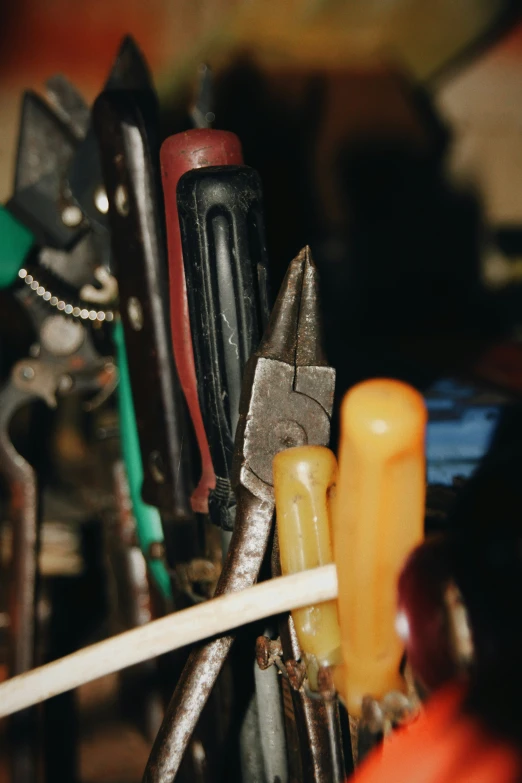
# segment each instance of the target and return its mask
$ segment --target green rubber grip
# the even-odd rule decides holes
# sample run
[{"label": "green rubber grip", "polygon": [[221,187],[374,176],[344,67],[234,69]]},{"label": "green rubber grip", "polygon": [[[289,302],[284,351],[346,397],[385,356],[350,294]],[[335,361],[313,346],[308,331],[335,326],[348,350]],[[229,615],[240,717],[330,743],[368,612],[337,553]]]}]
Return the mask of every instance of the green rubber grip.
[{"label": "green rubber grip", "polygon": [[164,598],[172,598],[170,579],[164,562],[158,559],[151,559],[149,555],[151,544],[158,542],[163,543],[164,538],[160,515],[158,509],[144,503],[141,497],[141,488],[143,480],[143,470],[128,364],[122,322],[118,321],[115,325],[113,334],[119,371],[118,394],[122,451],[128,479],[132,506],[136,522],[138,540],[152,577]]},{"label": "green rubber grip", "polygon": [[0,205],[0,288],[7,288],[14,283],[29,251],[34,243],[34,238],[31,232],[21,223],[4,207]]}]

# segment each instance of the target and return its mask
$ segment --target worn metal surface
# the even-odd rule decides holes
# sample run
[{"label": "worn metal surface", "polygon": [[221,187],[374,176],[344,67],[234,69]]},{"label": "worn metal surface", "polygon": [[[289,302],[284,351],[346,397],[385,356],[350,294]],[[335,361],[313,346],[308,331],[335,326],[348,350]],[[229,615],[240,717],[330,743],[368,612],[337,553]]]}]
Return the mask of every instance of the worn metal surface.
[{"label": "worn metal surface", "polygon": [[[10,674],[17,674],[33,667],[35,644],[39,502],[34,471],[15,449],[9,437],[9,425],[16,410],[38,398],[55,408],[58,395],[74,392],[89,395],[84,408],[92,410],[114,390],[118,375],[110,357],[103,358],[95,348],[89,322],[113,321],[114,313],[110,307],[117,295],[117,287],[105,275],[104,299],[93,299],[91,304],[82,300],[82,291],[89,293],[99,278],[96,270],[103,261],[107,242],[103,235],[94,236],[66,181],[66,169],[85,163],[80,148],[88,128],[89,112],[81,96],[63,77],[54,77],[46,86],[47,103],[34,93],[25,93],[23,104],[16,167],[14,194],[7,207],[32,233],[39,250],[19,262],[19,284],[13,293],[32,321],[37,337],[30,356],[16,363],[6,384],[0,391],[0,471],[8,484],[12,535],[10,591]],[[35,710],[16,717],[10,726],[10,752],[13,783],[33,783],[41,777],[39,713]],[[135,63],[132,45],[127,44],[120,53],[111,77],[126,80]],[[92,184],[94,171],[87,168],[88,184]],[[92,204],[95,215],[99,213],[99,204]]]},{"label": "worn metal surface", "polygon": [[258,704],[259,726],[259,739],[261,745],[265,779],[270,783],[288,783],[288,769],[282,703],[278,672],[275,666],[269,667],[263,670],[255,662],[254,667],[254,676],[256,687],[256,695]]},{"label": "worn metal surface", "polygon": [[[36,477],[32,467],[17,451],[10,439],[9,426],[13,416],[18,409],[36,399],[43,399],[49,407],[56,407],[58,394],[74,391],[97,391],[105,384],[113,384],[113,378],[106,368],[106,361],[96,353],[89,334],[80,323],[67,320],[64,316],[56,316],[62,323],[60,328],[49,322],[47,307],[25,287],[15,294],[30,316],[40,340],[38,344],[39,357],[19,360],[12,369],[8,381],[0,391],[0,472],[5,478],[10,494],[10,521],[12,529],[12,547],[9,590],[10,634],[10,674],[19,674],[34,667],[35,645],[37,568],[38,558],[38,503]],[[36,738],[37,710],[30,710],[11,721],[10,758],[13,783],[33,783],[39,779],[39,748]]]},{"label": "worn metal surface", "polygon": [[73,225],[62,219],[62,213],[71,203],[62,181],[63,173],[74,155],[78,142],[45,101],[33,92],[26,92],[24,96],[19,136],[14,193],[8,204],[8,209],[31,230],[39,244],[65,249],[71,247],[87,229],[82,217]]},{"label": "worn metal surface", "polygon": [[[281,621],[280,626],[282,655],[288,679],[286,698],[285,720],[287,736],[294,738],[292,751],[289,755],[290,771],[290,780],[298,780],[302,783],[343,783],[346,776],[338,701],[334,690],[325,687],[324,676],[319,679],[323,687],[320,692],[311,694],[306,676],[306,666],[303,660],[292,617],[289,616]],[[272,571],[275,576],[280,575],[279,551],[276,538],[272,555]]]},{"label": "worn metal surface", "polygon": [[112,246],[120,295],[120,310],[124,331],[144,475],[142,489],[143,500],[176,520],[187,520],[191,515],[188,487],[188,444],[183,431],[183,413],[181,393],[173,358],[169,330],[167,293],[168,287],[160,217],[156,206],[158,202],[153,156],[140,110],[132,94],[121,92],[103,93],[96,102],[93,114],[95,131],[99,142],[104,181],[108,196]]},{"label": "worn metal surface", "polygon": [[83,139],[87,131],[89,122],[89,109],[81,94],[77,90],[72,83],[61,74],[57,74],[46,81],[45,92],[50,104],[59,118],[68,128],[73,135],[79,140]]},{"label": "worn metal surface", "polygon": [[[36,584],[38,549],[37,490],[35,473],[30,465],[17,451],[10,440],[8,428],[11,419],[18,408],[31,399],[33,395],[19,391],[15,385],[10,382],[0,394],[0,466],[10,488],[10,519],[12,531],[12,550],[9,591],[9,613],[10,617],[9,638],[10,642],[9,669],[11,676],[22,673],[34,667],[35,640]],[[13,783],[31,783],[37,779],[38,755],[33,736],[34,710],[26,710],[22,715],[10,722],[11,744],[10,764]]]},{"label": "worn metal surface", "polygon": [[418,709],[418,699],[395,691],[390,691],[381,700],[377,700],[370,696],[365,696],[362,701],[362,713],[360,719],[351,719],[351,728],[353,736],[357,743],[355,758],[355,764],[360,764],[368,754],[382,742],[384,737],[388,735],[395,729],[409,721]]},{"label": "worn metal surface", "polygon": [[[237,517],[228,555],[216,590],[216,595],[246,588],[256,581],[264,558],[270,535],[274,506],[271,465],[274,456],[279,450],[306,442],[318,445],[327,444],[335,374],[333,369],[327,367],[320,343],[317,274],[309,249],[305,248],[292,262],[282,286],[264,337],[257,351],[247,364],[243,383],[233,468],[237,501]],[[225,636],[195,650],[189,658],[169,706],[162,728],[156,740],[144,774],[144,783],[172,783],[200,714],[233,642],[233,636]],[[305,361],[323,370],[321,388],[315,381],[308,397]],[[271,395],[274,404],[266,406],[265,399]]]},{"label": "worn metal surface", "polygon": [[[98,191],[103,182],[103,177],[97,139],[91,122],[78,148],[78,152],[71,161],[67,176],[67,182],[75,202],[77,203],[97,234],[105,232],[108,224],[107,213],[99,209]],[[157,109],[157,101],[148,67],[142,54],[133,38],[128,36],[123,39],[104,87],[105,91],[130,90],[135,96],[140,95],[146,105],[147,112],[155,113]]]},{"label": "worn metal surface", "polygon": [[260,720],[258,707],[259,707],[257,694],[255,691],[251,696],[250,700],[244,713],[239,732],[239,748],[241,779],[244,783],[266,783],[265,767],[262,749],[260,746]]},{"label": "worn metal surface", "polygon": [[[230,635],[215,640],[194,650],[189,657],[170,703],[161,729],[155,742],[143,781],[169,781],[173,780],[204,706],[210,694],[234,640],[234,636]],[[272,521],[273,507],[270,502],[258,498],[241,488],[238,492],[238,519],[246,522],[236,526],[224,567],[216,588],[215,595],[242,590],[250,586],[256,581],[266,548]]]}]

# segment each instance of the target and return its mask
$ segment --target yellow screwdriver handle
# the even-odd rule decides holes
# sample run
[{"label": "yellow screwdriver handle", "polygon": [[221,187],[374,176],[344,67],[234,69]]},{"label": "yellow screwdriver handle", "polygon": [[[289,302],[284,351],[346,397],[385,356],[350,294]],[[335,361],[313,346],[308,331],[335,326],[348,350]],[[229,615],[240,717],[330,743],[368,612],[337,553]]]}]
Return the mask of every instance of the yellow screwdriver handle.
[{"label": "yellow screwdriver handle", "polygon": [[[333,556],[330,521],[330,506],[334,491],[337,474],[336,456],[328,449],[320,446],[304,446],[280,451],[273,460],[274,490],[282,574],[291,574],[333,562]],[[292,614],[301,650],[305,653],[315,656],[320,665],[329,665],[340,662],[340,636],[336,600],[296,610]]]},{"label": "yellow screwdriver handle", "polygon": [[399,670],[403,646],[395,630],[398,577],[407,555],[423,538],[425,503],[425,434],[427,414],[422,396],[408,385],[394,380],[376,379],[359,384],[347,393],[342,403],[338,487],[333,513],[334,552],[339,584],[338,602],[344,670],[339,686],[349,712],[355,717],[359,717],[364,694],[380,699],[389,691],[404,688]]}]

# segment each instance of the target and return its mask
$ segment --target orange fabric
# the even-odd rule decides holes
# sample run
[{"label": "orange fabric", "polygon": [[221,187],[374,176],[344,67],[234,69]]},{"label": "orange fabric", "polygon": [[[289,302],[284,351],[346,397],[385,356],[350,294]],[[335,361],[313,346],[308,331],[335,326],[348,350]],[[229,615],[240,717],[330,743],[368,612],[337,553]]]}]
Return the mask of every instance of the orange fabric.
[{"label": "orange fabric", "polygon": [[420,717],[413,724],[398,731],[366,760],[351,779],[351,783],[514,783],[519,780],[522,769],[522,756],[512,747],[488,736],[474,719],[460,713],[460,708],[465,692],[463,686],[452,684],[432,697]]}]

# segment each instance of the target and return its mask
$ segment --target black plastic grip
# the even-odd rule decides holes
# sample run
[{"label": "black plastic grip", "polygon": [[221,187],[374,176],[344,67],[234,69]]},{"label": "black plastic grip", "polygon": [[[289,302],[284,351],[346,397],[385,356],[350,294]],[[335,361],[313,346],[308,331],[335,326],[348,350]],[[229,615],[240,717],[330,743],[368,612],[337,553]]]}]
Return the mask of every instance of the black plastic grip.
[{"label": "black plastic grip", "polygon": [[217,481],[216,488],[209,497],[210,517],[225,529],[232,529],[235,516],[235,501],[230,482],[230,474],[238,415],[242,376],[245,364],[257,346],[268,318],[267,259],[260,179],[256,171],[246,166],[223,166],[197,169],[186,173],[178,181],[177,198],[190,317],[200,404]]}]

